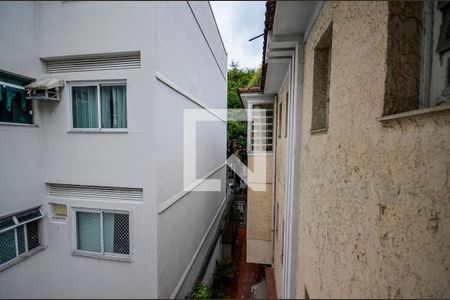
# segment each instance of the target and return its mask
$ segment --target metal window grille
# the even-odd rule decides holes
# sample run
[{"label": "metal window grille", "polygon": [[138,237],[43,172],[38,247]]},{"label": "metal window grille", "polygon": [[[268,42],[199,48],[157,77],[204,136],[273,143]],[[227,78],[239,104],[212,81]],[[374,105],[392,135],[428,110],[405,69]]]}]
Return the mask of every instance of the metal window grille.
[{"label": "metal window grille", "polygon": [[270,104],[260,104],[253,106],[252,115],[252,139],[251,143],[253,152],[271,152],[273,143],[273,106]]},{"label": "metal window grille", "polygon": [[75,223],[76,231],[76,251],[105,255],[124,255],[126,256],[130,255],[130,243],[129,220],[129,214],[121,212],[97,211],[91,211],[77,210]]},{"label": "metal window grille", "polygon": [[43,214],[39,208],[30,210],[0,219],[0,266],[1,266],[19,259],[21,257],[41,245],[40,238],[40,229],[39,223],[41,218],[43,218]]}]

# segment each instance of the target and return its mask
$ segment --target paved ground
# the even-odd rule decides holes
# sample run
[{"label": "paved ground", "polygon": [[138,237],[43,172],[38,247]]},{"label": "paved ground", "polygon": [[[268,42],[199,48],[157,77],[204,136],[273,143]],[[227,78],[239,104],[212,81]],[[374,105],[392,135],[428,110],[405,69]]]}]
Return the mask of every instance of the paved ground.
[{"label": "paved ground", "polygon": [[272,267],[267,267],[265,268],[266,288],[266,298],[269,299],[277,299],[276,286],[275,284],[274,271]]},{"label": "paved ground", "polygon": [[240,299],[249,299],[251,295],[251,287],[261,281],[263,276],[264,270],[263,266],[261,265],[249,263],[246,262],[246,228],[239,228],[235,244],[233,250],[233,261],[236,262],[236,271],[237,271],[234,282],[230,287],[227,292],[227,298]]}]

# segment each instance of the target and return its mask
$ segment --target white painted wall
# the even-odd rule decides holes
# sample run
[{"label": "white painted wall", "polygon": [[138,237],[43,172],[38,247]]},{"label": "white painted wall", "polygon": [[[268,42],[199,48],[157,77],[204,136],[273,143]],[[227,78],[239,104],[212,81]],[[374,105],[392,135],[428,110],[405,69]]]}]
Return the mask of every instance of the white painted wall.
[{"label": "white painted wall", "polygon": [[209,263],[207,267],[204,275],[202,281],[204,283],[211,287],[213,283],[214,278],[214,274],[217,263],[221,262],[222,256],[222,237],[220,237],[217,241]]},{"label": "white painted wall", "polygon": [[[129,3],[45,2],[41,4],[27,3],[0,3],[1,25],[1,35],[2,45],[0,63],[1,69],[37,78],[50,77],[60,77],[67,81],[117,79],[125,79],[127,83],[128,133],[68,133],[71,123],[69,88],[64,88],[61,104],[39,103],[34,111],[37,127],[0,126],[1,154],[0,163],[2,167],[0,188],[2,196],[0,215],[6,214],[51,202],[65,203],[72,207],[84,207],[127,210],[131,212],[132,244],[132,263],[116,262],[72,256],[73,229],[71,225],[71,214],[66,222],[53,223],[46,218],[44,222],[44,243],[47,247],[44,251],[0,273],[0,297],[156,297],[157,286],[156,223],[155,169],[154,162],[155,143],[154,84],[152,65],[154,30],[151,24],[153,6],[147,3]],[[39,57],[126,51],[141,50],[142,68],[137,70],[97,71],[47,75],[43,73]],[[142,203],[119,203],[112,201],[102,201],[51,199],[47,197],[46,183],[51,182],[87,185],[137,187],[145,189]]]},{"label": "white painted wall", "polygon": [[[43,222],[45,250],[0,273],[0,297],[145,297],[170,296],[186,271],[180,292],[188,291],[198,270],[220,217],[225,197],[225,168],[221,168],[212,176],[223,180],[221,192],[193,192],[158,216],[158,206],[182,189],[182,117],[182,108],[197,108],[197,105],[156,80],[155,75],[158,71],[211,108],[226,108],[226,55],[207,3],[196,3],[192,9],[184,2],[171,3],[161,2],[100,2],[62,1],[58,2],[0,2],[0,69],[36,78],[59,77],[67,81],[121,79],[127,80],[128,133],[68,133],[71,123],[69,89],[64,89],[60,104],[37,103],[34,110],[36,126],[22,126],[0,125],[0,216],[41,205],[46,209],[49,202],[65,203],[69,206],[127,210],[131,211],[132,245],[132,262],[118,262],[71,256],[73,233],[70,214],[67,222],[54,222],[46,218]],[[50,74],[43,74],[43,66],[38,58],[122,51],[141,51],[141,69]],[[143,188],[143,202],[133,203],[112,201],[55,199],[48,197],[46,183],[53,182],[71,184],[130,187]],[[225,160],[226,127],[223,121],[199,128],[199,177],[220,166]],[[198,24],[203,24],[203,35]]]},{"label": "white painted wall", "polygon": [[3,37],[11,36],[7,42],[3,41],[0,44],[0,51],[2,54],[0,58],[1,68],[5,70],[15,71],[20,74],[31,77],[39,73],[41,66],[38,56],[39,47],[37,47],[39,37],[38,33],[39,21],[38,23],[39,6],[32,1],[17,2],[13,1],[6,1],[1,3],[0,16],[0,36]]},{"label": "white painted wall", "polygon": [[[163,3],[159,2],[156,9],[157,22],[156,45],[157,50],[156,71],[173,84],[174,90],[159,80],[157,84],[157,139],[162,146],[158,147],[157,160],[158,169],[157,184],[157,195],[159,206],[164,205],[171,198],[183,191],[183,109],[201,109],[198,104],[181,94],[185,92],[208,108],[226,108],[226,54],[214,21],[213,14],[207,2],[172,2]],[[226,167],[222,167],[209,178],[222,180],[222,188],[220,192],[194,192],[188,193],[159,215],[158,240],[158,270],[159,286],[158,297],[163,298],[174,296],[183,298],[191,289],[213,238],[221,216],[217,213],[219,208],[224,208]],[[201,178],[224,164],[226,152],[226,122],[218,120],[197,125],[197,178]],[[185,26],[173,26],[178,23]]]}]

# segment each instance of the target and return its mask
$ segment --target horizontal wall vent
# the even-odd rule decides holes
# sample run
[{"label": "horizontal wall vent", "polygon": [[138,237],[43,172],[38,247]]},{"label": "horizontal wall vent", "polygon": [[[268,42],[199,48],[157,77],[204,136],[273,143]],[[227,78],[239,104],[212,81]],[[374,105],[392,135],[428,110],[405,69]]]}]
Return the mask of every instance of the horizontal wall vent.
[{"label": "horizontal wall vent", "polygon": [[141,59],[140,52],[128,52],[126,53],[118,53],[95,55],[88,55],[53,58],[43,58],[45,66],[46,73],[58,73],[75,72],[96,71],[107,70],[141,68]]},{"label": "horizontal wall vent", "polygon": [[88,199],[114,200],[137,201],[142,201],[143,197],[143,190],[140,188],[107,187],[101,186],[89,186],[77,185],[55,184],[49,184],[49,192],[50,196],[55,197],[65,198]]}]

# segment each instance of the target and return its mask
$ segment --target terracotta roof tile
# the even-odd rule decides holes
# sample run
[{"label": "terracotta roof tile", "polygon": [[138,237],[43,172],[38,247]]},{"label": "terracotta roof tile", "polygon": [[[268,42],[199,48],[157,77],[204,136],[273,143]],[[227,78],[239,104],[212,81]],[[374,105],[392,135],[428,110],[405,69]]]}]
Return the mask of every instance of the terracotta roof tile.
[{"label": "terracotta roof tile", "polygon": [[238,94],[245,93],[254,93],[262,91],[260,87],[250,87],[248,88],[239,88],[238,90]]}]

